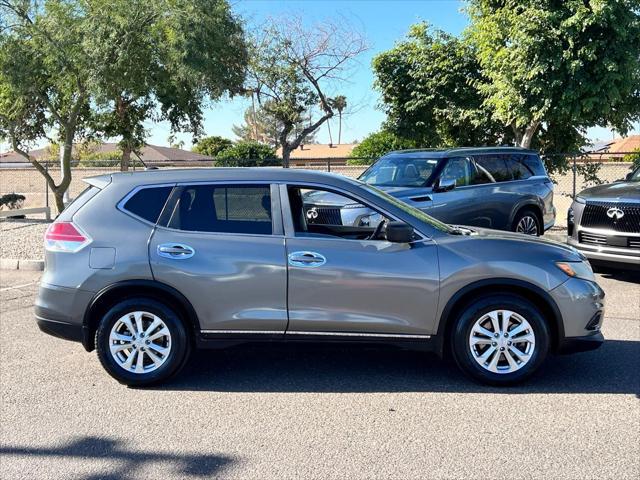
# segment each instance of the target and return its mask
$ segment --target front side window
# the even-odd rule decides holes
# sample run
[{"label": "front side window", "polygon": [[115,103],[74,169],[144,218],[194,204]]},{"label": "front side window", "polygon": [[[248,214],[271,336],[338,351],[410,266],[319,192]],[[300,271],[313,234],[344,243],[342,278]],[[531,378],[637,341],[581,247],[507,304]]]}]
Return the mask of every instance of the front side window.
[{"label": "front side window", "polygon": [[468,158],[462,157],[455,158],[450,158],[447,162],[440,176],[441,180],[454,180],[457,187],[466,186],[470,184],[471,170],[471,164]]},{"label": "front side window", "polygon": [[[383,240],[382,222],[389,219],[374,209],[354,199],[333,191],[316,188],[291,186],[287,189],[295,234],[298,237],[330,238],[332,237],[356,240]],[[380,225],[380,231],[376,232]]]},{"label": "front side window", "polygon": [[360,176],[359,180],[371,185],[379,186],[412,187],[420,187],[426,185],[431,179],[440,160],[424,158],[412,157],[407,154],[391,154],[381,158]]},{"label": "front side window", "polygon": [[271,197],[269,185],[194,185],[183,187],[169,220],[168,227],[176,229],[190,231],[271,235],[272,231]]}]

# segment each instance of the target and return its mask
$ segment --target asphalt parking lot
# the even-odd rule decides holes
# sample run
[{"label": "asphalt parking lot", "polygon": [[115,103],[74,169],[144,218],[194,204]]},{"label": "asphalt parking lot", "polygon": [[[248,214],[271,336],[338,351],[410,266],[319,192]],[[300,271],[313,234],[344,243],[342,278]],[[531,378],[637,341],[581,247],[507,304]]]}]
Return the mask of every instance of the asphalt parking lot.
[{"label": "asphalt parking lot", "polygon": [[88,355],[79,344],[62,341],[40,333],[33,319],[32,305],[39,273],[0,270],[0,379],[2,399],[1,418],[0,477],[5,479],[242,478],[638,478],[640,474],[640,276],[620,273],[598,275],[607,296],[608,308],[604,328],[608,342],[597,351],[548,359],[539,374],[524,386],[507,389],[487,388],[470,382],[452,366],[428,354],[387,349],[330,347],[245,347],[198,353],[178,379],[160,388],[144,390],[128,389],[118,384],[102,370],[94,353]]}]

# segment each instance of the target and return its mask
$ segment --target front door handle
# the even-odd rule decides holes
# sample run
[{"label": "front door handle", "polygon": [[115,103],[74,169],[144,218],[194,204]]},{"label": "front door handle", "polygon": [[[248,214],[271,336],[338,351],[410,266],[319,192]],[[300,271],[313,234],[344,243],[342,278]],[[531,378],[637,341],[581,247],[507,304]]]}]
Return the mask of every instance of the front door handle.
[{"label": "front door handle", "polygon": [[299,252],[294,252],[288,255],[288,259],[289,265],[293,266],[302,267],[318,267],[324,265],[326,262],[326,258],[322,255],[318,253],[314,252],[306,251],[297,251]]},{"label": "front door handle", "polygon": [[158,245],[157,250],[158,255],[165,258],[176,259],[187,259],[193,257],[196,251],[191,247],[187,245],[183,244],[171,243],[164,244]]}]

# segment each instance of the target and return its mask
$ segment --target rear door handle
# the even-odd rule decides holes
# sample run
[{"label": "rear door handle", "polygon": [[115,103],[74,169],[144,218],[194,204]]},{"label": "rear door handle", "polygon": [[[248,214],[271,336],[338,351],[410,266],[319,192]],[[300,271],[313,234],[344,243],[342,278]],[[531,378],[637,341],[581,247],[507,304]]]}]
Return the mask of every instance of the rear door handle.
[{"label": "rear door handle", "polygon": [[326,262],[326,258],[322,255],[318,253],[314,252],[306,251],[297,251],[299,252],[294,252],[288,255],[288,259],[289,265],[293,266],[304,267],[316,267],[324,265]]},{"label": "rear door handle", "polygon": [[158,245],[157,250],[158,255],[165,258],[176,259],[187,259],[193,257],[196,251],[191,247],[187,245],[183,244],[171,243],[164,244]]}]

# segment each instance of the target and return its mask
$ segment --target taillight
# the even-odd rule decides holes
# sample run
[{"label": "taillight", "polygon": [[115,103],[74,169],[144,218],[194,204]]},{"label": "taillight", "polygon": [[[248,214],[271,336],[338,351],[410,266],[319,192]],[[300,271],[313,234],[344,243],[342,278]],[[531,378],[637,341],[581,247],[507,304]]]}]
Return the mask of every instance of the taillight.
[{"label": "taillight", "polygon": [[91,238],[87,235],[78,227],[71,222],[54,222],[49,227],[45,235],[45,249],[49,251],[64,252],[74,253],[80,250],[91,242]]}]

